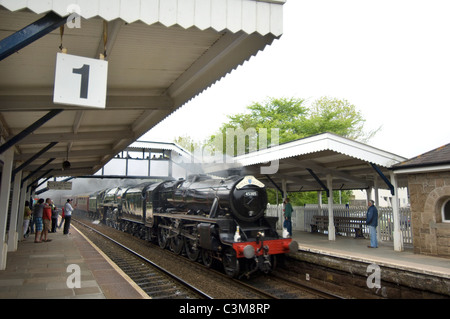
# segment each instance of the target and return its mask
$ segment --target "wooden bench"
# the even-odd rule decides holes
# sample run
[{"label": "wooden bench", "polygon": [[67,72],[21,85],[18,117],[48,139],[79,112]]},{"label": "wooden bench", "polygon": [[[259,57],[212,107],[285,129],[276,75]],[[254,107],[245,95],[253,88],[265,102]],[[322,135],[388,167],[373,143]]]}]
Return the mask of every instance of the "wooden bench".
[{"label": "wooden bench", "polygon": [[[367,232],[365,225],[366,225],[366,219],[362,217],[346,217],[334,216],[334,222],[336,234],[340,234],[357,238],[363,238],[365,233]],[[313,222],[314,223],[310,224],[311,228],[311,232],[321,232],[328,231],[328,216],[324,216],[314,215],[313,218]]]},{"label": "wooden bench", "polygon": [[317,215],[313,216],[313,222],[314,223],[310,224],[311,228],[311,232],[322,232],[326,230],[328,230],[328,216],[322,216]]}]

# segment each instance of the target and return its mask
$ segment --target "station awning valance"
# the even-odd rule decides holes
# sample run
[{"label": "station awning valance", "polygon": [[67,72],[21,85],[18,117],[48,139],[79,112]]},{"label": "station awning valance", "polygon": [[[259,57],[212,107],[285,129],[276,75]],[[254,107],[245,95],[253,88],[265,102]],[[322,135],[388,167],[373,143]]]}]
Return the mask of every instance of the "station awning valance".
[{"label": "station awning valance", "polygon": [[35,0],[31,1],[19,0],[13,1],[1,0],[0,4],[11,11],[28,9],[37,14],[41,14],[52,11],[61,16],[65,16],[75,10],[83,19],[100,18],[109,21],[120,19],[127,23],[142,22],[148,25],[159,23],[167,27],[177,25],[187,29],[193,27],[203,30],[210,28],[220,32],[227,30],[234,33],[243,31],[249,34],[256,32],[262,35],[271,34],[278,36],[282,35],[283,23],[282,5],[287,0],[164,0],[89,0],[67,1],[55,0],[51,1],[45,0]]}]

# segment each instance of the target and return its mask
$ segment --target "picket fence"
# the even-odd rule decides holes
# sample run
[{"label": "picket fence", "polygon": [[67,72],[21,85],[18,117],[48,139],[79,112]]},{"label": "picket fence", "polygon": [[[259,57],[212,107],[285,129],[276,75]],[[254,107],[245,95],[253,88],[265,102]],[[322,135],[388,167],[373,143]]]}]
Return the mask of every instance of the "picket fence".
[{"label": "picket fence", "polygon": [[[316,205],[309,204],[301,207],[299,206],[293,206],[292,223],[292,229],[296,230],[308,232],[312,231],[311,225],[314,224],[314,216],[328,216],[328,206],[325,205],[320,208]],[[392,207],[377,207],[379,215],[379,220],[378,231],[380,240],[393,242],[393,212]],[[367,206],[357,206],[333,205],[333,214],[337,217],[349,217],[366,218]],[[411,214],[409,207],[401,207],[399,212],[400,218],[400,226],[403,236],[403,243],[412,245]],[[271,205],[269,204],[266,211],[266,216],[271,216],[278,217],[277,228],[282,229],[283,213],[283,205]],[[368,231],[367,226],[363,225],[363,232],[367,237]],[[338,235],[345,236],[349,236],[349,234],[343,233],[338,233]],[[321,231],[327,233],[326,229]]]}]

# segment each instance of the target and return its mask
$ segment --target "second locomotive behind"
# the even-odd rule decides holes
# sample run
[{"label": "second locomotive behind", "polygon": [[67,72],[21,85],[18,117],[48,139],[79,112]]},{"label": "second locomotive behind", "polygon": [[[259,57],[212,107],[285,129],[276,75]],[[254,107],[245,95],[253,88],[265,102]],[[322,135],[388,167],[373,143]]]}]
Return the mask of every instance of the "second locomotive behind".
[{"label": "second locomotive behind", "polygon": [[116,188],[96,193],[95,200],[107,224],[149,240],[155,240],[163,248],[169,248],[179,255],[184,251],[189,259],[202,261],[205,265],[210,266],[217,260],[222,262],[225,271],[229,276],[236,277],[247,275],[259,270],[267,273],[275,267],[277,255],[284,254],[298,249],[298,244],[289,238],[280,238],[275,227],[277,218],[264,216],[267,203],[267,194],[264,184],[251,176],[242,177],[234,176],[224,179],[213,179],[204,175],[193,175],[186,180],[168,181],[145,184],[129,188]]}]

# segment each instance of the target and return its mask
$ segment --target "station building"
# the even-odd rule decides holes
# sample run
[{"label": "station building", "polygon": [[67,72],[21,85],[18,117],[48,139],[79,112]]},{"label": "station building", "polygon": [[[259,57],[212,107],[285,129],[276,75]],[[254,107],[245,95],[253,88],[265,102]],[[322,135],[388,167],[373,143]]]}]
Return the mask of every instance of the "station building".
[{"label": "station building", "polygon": [[395,165],[391,168],[396,176],[407,176],[412,218],[411,222],[413,233],[414,252],[422,254],[447,257],[450,257],[450,144],[448,144]]}]

